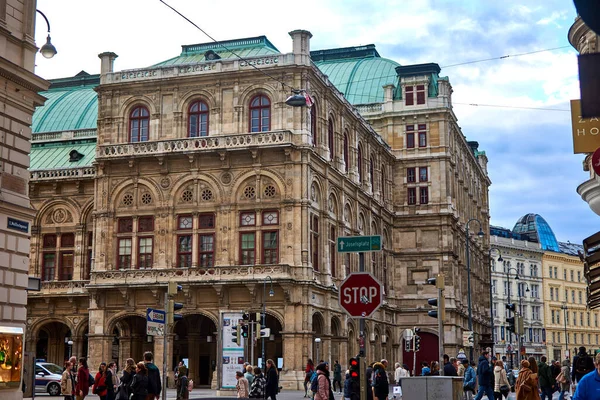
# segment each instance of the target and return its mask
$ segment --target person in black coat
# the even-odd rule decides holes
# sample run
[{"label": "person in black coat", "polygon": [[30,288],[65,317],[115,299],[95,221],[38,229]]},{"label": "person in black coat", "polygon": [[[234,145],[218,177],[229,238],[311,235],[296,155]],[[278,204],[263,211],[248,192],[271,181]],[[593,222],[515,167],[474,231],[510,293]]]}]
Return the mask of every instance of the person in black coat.
[{"label": "person in black coat", "polygon": [[458,376],[457,370],[456,369],[454,365],[455,361],[453,358],[454,362],[450,362],[450,357],[446,354],[444,354],[443,357],[444,364],[443,371],[444,376]]},{"label": "person in black coat", "polygon": [[136,373],[133,377],[131,384],[132,391],[133,395],[130,400],[145,400],[148,394],[148,378],[146,366],[143,362],[139,362],[136,367]]},{"label": "person in black coat", "polygon": [[266,365],[267,370],[266,373],[265,398],[269,398],[272,400],[276,400],[276,396],[278,392],[279,383],[278,380],[278,372],[276,367],[272,359],[268,359]]}]

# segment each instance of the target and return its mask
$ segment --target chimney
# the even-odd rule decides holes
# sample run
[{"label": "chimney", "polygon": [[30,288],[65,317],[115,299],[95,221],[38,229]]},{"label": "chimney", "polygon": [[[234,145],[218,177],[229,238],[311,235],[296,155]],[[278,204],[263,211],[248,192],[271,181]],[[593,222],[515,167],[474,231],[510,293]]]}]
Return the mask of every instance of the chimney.
[{"label": "chimney", "polygon": [[101,60],[101,75],[103,75],[107,73],[112,73],[113,71],[113,65],[114,61],[118,56],[118,55],[112,52],[104,52],[98,55],[98,56]]},{"label": "chimney", "polygon": [[293,43],[293,52],[296,65],[297,64],[310,65],[310,39],[312,35],[309,31],[303,30],[295,30],[288,33],[292,37]]}]

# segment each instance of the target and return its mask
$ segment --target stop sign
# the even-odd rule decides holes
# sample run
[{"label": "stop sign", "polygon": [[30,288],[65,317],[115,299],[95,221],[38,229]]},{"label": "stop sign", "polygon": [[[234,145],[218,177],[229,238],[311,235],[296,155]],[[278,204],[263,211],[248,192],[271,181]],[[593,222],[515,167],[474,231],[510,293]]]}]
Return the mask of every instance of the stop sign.
[{"label": "stop sign", "polygon": [[339,299],[340,307],[344,309],[350,316],[365,318],[370,316],[381,306],[383,299],[383,293],[382,286],[370,273],[364,272],[357,272],[349,275],[340,286]]}]

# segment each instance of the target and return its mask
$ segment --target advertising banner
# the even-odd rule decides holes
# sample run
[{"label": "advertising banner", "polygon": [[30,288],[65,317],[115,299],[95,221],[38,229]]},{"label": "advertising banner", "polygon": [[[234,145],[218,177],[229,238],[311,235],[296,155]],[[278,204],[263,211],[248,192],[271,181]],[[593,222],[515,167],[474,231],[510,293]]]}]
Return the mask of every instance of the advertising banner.
[{"label": "advertising banner", "polygon": [[237,381],[235,375],[236,371],[242,371],[244,361],[244,339],[240,337],[240,343],[234,343],[235,333],[233,327],[238,326],[238,321],[242,319],[242,312],[223,312],[221,315],[221,341],[222,345],[221,352],[221,388],[226,389],[235,389]]}]

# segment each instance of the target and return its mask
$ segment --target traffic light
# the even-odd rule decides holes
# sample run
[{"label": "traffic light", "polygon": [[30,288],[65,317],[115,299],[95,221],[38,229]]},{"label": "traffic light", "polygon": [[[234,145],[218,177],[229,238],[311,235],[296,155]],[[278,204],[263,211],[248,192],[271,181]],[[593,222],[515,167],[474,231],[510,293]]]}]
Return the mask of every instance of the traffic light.
[{"label": "traffic light", "polygon": [[428,283],[426,284],[437,286],[435,287],[442,290],[445,289],[445,282],[444,275],[442,274],[437,274],[435,278],[428,278],[426,282]]},{"label": "traffic light", "polygon": [[515,324],[516,334],[520,336],[523,335],[524,335],[524,323],[523,318],[522,316],[518,316],[517,315]]},{"label": "traffic light", "polygon": [[[183,308],[183,303],[178,303],[173,300],[169,300],[166,306],[166,316],[167,324],[172,324],[176,321],[183,319],[183,316],[179,314],[174,314],[174,312]],[[182,291],[182,286],[173,281],[168,282],[167,294],[169,298],[175,297],[178,293]]]},{"label": "traffic light", "polygon": [[516,310],[516,305],[513,303],[510,303],[506,304],[506,307],[509,311],[514,313]]},{"label": "traffic light", "polygon": [[438,298],[432,298],[428,299],[428,304],[431,306],[438,307],[438,310],[431,310],[427,312],[430,317],[437,318],[440,316],[445,321],[445,299],[443,295],[443,291],[445,288],[445,282],[443,274],[438,274],[435,278],[431,278],[427,279],[427,284],[431,285],[435,285],[438,290]]},{"label": "traffic light", "polygon": [[249,321],[250,319],[250,314],[248,312],[244,312],[242,315],[242,320],[245,321]]},{"label": "traffic light", "polygon": [[360,372],[360,364],[359,357],[354,357],[349,360],[350,371],[349,369],[350,377],[353,381],[357,381],[359,380]]},{"label": "traffic light", "polygon": [[421,344],[421,340],[420,336],[416,335],[414,337],[414,351],[417,352],[420,350]]},{"label": "traffic light", "polygon": [[241,345],[241,327],[238,323],[238,325],[232,326],[232,335],[233,337],[232,342],[237,344],[240,345]]},{"label": "traffic light", "polygon": [[508,324],[507,328],[507,331],[514,333],[516,332],[515,327],[515,317],[510,317],[505,319]]},{"label": "traffic light", "polygon": [[406,352],[410,352],[412,350],[411,345],[411,340],[406,340],[405,338],[405,350]]},{"label": "traffic light", "polygon": [[245,325],[241,325],[241,336],[244,338],[248,338],[249,336],[249,325],[243,324]]},{"label": "traffic light", "polygon": [[[434,307],[438,307],[438,299],[436,298],[431,298],[427,300],[429,305]],[[438,318],[438,310],[436,309],[434,310],[432,310],[428,311],[428,316],[435,318]]]}]

